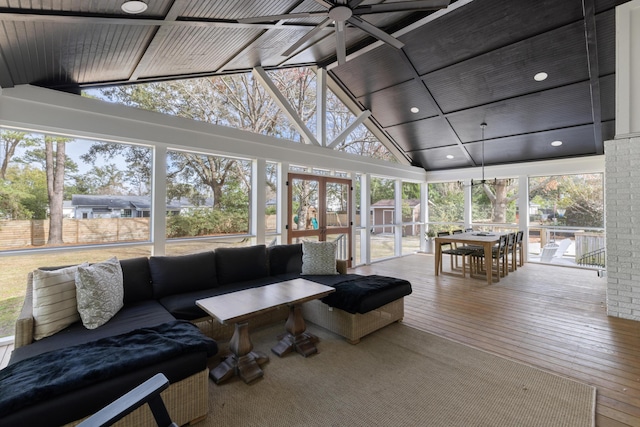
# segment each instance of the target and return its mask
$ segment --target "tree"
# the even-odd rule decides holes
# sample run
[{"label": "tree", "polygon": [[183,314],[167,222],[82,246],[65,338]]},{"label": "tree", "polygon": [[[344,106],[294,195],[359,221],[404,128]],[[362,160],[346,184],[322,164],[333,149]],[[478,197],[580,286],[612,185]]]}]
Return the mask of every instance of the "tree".
[{"label": "tree", "polygon": [[63,243],[63,202],[66,154],[65,150],[68,139],[59,137],[48,136],[44,136],[48,200],[49,202],[50,215],[48,245],[57,245]]},{"label": "tree", "polygon": [[0,132],[0,179],[6,179],[6,175],[10,162],[14,156],[18,147],[19,146],[28,147],[34,145],[37,140],[26,133],[1,129]]}]

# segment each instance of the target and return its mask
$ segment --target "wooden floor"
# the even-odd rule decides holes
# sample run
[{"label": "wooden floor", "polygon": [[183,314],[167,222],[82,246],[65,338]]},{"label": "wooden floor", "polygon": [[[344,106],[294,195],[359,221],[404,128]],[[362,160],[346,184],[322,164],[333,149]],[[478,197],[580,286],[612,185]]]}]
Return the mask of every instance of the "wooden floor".
[{"label": "wooden floor", "polygon": [[[463,279],[447,275],[434,277],[434,256],[420,254],[381,262],[355,269],[358,273],[388,275],[407,279],[413,284],[413,293],[406,298],[404,322],[408,325],[590,384],[597,387],[596,423],[600,427],[640,426],[640,322],[608,317],[605,308],[606,280],[597,277],[596,272],[564,267],[535,264],[528,264],[491,285],[480,279]],[[0,368],[5,365],[12,347],[0,344]]]},{"label": "wooden floor", "polygon": [[[484,279],[464,279],[448,275],[434,276],[434,256],[419,254],[382,262],[355,269],[358,273],[396,276],[409,280],[413,286],[413,293],[405,299],[405,324],[550,371],[597,387],[596,425],[601,427],[640,426],[640,322],[608,317],[606,313],[606,279],[598,278],[596,272],[564,267],[535,264],[528,264],[489,286]],[[449,263],[445,258],[445,270]]]}]

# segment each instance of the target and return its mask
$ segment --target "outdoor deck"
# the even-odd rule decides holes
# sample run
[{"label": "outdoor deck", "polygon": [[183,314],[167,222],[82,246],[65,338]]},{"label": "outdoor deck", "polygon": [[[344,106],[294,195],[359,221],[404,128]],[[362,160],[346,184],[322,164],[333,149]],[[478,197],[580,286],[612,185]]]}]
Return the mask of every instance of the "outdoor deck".
[{"label": "outdoor deck", "polygon": [[[606,280],[598,277],[596,272],[565,267],[537,264],[528,264],[497,283],[488,286],[484,280],[459,278],[447,275],[434,276],[434,260],[432,255],[419,254],[381,262],[356,269],[357,273],[386,275],[404,278],[413,283],[413,293],[405,299],[405,323],[432,333],[593,385],[597,387],[597,426],[602,427],[640,426],[640,322],[608,317],[606,313]],[[10,347],[0,347],[2,366],[7,362]]]}]

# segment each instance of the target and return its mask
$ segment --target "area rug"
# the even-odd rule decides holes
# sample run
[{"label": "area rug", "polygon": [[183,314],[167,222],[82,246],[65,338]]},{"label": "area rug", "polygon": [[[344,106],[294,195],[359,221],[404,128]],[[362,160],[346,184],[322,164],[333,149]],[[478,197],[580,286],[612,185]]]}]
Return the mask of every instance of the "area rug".
[{"label": "area rug", "polygon": [[366,337],[358,345],[350,345],[341,338],[319,327],[309,324],[307,330],[319,336],[318,354],[305,358],[294,352],[280,358],[269,351],[284,325],[272,326],[251,333],[254,349],[270,354],[270,361],[263,366],[264,377],[248,385],[236,377],[220,385],[210,382],[210,416],[196,426],[459,426],[526,426],[581,427],[594,426],[595,388],[590,386],[439,337],[401,324],[393,324]]}]

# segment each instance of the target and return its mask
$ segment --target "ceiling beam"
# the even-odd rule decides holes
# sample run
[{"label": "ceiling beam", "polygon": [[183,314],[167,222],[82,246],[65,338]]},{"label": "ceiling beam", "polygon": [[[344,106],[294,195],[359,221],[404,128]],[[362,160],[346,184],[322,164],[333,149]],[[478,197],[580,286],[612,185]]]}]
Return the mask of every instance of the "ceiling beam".
[{"label": "ceiling beam", "polygon": [[[194,27],[239,28],[259,29],[302,30],[308,30],[316,25],[290,24],[246,24],[233,21],[207,20],[204,19],[174,20],[136,18],[119,18],[99,16],[49,14],[0,12],[0,21],[29,22],[40,22],[60,24],[70,24],[77,25],[81,24],[104,25],[150,26],[175,27]],[[333,27],[322,29],[325,31],[333,31]]]},{"label": "ceiling beam", "polygon": [[604,147],[601,122],[602,118],[600,88],[600,78],[597,48],[596,22],[595,15],[595,0],[582,0],[584,19],[584,26],[590,82],[590,90],[594,136],[595,150],[597,154],[604,154]]},{"label": "ceiling beam", "polygon": [[366,110],[361,112],[354,122],[353,122],[338,135],[327,147],[328,148],[333,149],[340,143],[345,140],[347,136],[351,133],[361,124],[368,118],[371,116],[371,112],[368,110]]},{"label": "ceiling beam", "polygon": [[255,67],[252,72],[255,79],[261,84],[274,100],[281,110],[289,119],[291,123],[301,135],[306,143],[312,145],[321,146],[313,134],[287,100],[269,77],[262,67]]}]

